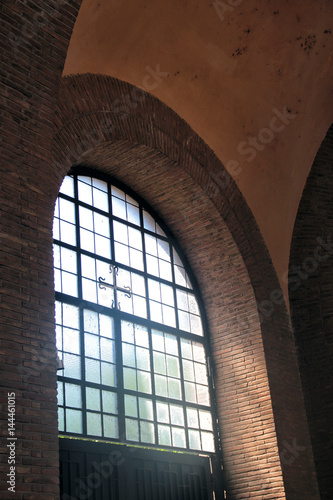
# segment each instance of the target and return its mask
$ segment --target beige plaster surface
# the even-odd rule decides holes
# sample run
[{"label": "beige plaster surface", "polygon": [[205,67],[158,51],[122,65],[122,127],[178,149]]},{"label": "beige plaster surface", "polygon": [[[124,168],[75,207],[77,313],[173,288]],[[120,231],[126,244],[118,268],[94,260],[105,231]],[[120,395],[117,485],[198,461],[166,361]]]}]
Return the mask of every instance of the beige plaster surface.
[{"label": "beige plaster surface", "polygon": [[[221,1],[189,0],[146,1],[136,0],[84,0],[73,33],[63,74],[99,73],[125,80],[155,95],[187,121],[194,131],[205,140],[233,176],[253,213],[260,228],[284,291],[287,297],[287,285],[283,275],[287,272],[292,231],[302,191],[316,153],[332,121],[332,100],[333,4],[330,0],[276,1],[230,0]],[[283,112],[285,118],[277,117]]]}]

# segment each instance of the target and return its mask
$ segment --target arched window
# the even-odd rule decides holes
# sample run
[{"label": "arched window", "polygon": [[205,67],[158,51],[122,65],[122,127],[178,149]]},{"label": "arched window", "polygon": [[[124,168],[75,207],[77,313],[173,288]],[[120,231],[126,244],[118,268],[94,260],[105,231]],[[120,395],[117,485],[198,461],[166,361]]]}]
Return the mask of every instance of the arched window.
[{"label": "arched window", "polygon": [[212,415],[211,397],[212,381],[209,373],[207,337],[200,302],[193,278],[173,237],[158,218],[145,203],[123,186],[89,170],[82,170],[66,177],[62,184],[54,213],[54,256],[56,303],[56,329],[57,347],[63,368],[58,371],[59,435],[169,450],[189,451],[201,454],[213,454],[217,447],[215,421]]}]

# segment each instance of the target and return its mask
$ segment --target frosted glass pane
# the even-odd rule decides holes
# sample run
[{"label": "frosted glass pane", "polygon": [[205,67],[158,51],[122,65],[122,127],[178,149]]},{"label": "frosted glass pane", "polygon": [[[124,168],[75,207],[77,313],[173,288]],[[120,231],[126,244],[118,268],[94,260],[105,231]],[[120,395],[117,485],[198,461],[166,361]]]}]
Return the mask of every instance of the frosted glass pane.
[{"label": "frosted glass pane", "polygon": [[166,353],[171,354],[177,355],[178,357],[178,344],[176,336],[168,334],[165,334],[165,349]]},{"label": "frosted glass pane", "polygon": [[141,442],[147,443],[151,443],[151,444],[155,443],[154,429],[154,425],[153,424],[148,422],[144,421],[140,422],[140,430]]},{"label": "frosted glass pane", "polygon": [[67,377],[71,378],[80,379],[81,378],[81,374],[80,357],[75,355],[64,353],[63,357],[64,367],[64,376]]},{"label": "frosted glass pane", "polygon": [[179,363],[177,358],[172,356],[167,356],[167,372],[168,376],[175,377],[179,377],[180,375],[179,367]]},{"label": "frosted glass pane", "polygon": [[59,199],[59,207],[60,219],[64,221],[68,222],[72,224],[75,224],[75,208],[74,203],[71,202],[67,200],[60,198]]},{"label": "frosted glass pane", "polygon": [[68,409],[66,409],[66,431],[71,433],[75,433],[82,434],[82,411],[78,410]]},{"label": "frosted glass pane", "polygon": [[185,435],[185,431],[182,429],[172,427],[172,440],[173,446],[183,448],[185,448],[186,444]]},{"label": "frosted glass pane", "polygon": [[180,330],[191,331],[190,318],[190,316],[188,312],[183,312],[185,311],[178,310],[178,314],[179,326]]},{"label": "frosted glass pane", "polygon": [[189,359],[193,359],[192,350],[192,346],[191,341],[185,339],[181,339],[181,347],[182,357],[185,358]]},{"label": "frosted glass pane", "polygon": [[111,255],[110,246],[110,241],[109,239],[102,236],[96,235],[95,238],[95,250],[96,254],[100,255],[106,258],[110,259]]},{"label": "frosted glass pane", "polygon": [[127,227],[126,225],[116,221],[113,222],[114,233],[114,237],[115,241],[128,245],[128,238]]},{"label": "frosted glass pane", "polygon": [[174,425],[184,426],[184,418],[183,409],[181,406],[171,405],[170,406],[170,411],[171,423]]},{"label": "frosted glass pane", "polygon": [[65,383],[65,405],[68,406],[77,408],[81,408],[82,407],[82,403],[81,386],[67,383]]},{"label": "frosted glass pane", "polygon": [[119,199],[115,197],[112,197],[112,205],[113,215],[115,216],[126,220],[126,205],[124,201]]},{"label": "frosted glass pane", "polygon": [[153,218],[145,211],[143,211],[143,216],[144,228],[153,232],[155,232],[155,222]]},{"label": "frosted glass pane", "polygon": [[96,260],[92,258],[82,254],[81,259],[81,272],[83,277],[91,279],[96,281],[95,261]]},{"label": "frosted glass pane", "polygon": [[136,355],[137,367],[138,368],[145,370],[150,371],[150,359],[149,352],[148,350],[143,348],[137,347],[136,351]]},{"label": "frosted glass pane", "polygon": [[59,192],[63,194],[65,194],[72,197],[74,196],[74,185],[73,178],[69,176],[65,176],[60,188]]},{"label": "frosted glass pane", "polygon": [[84,310],[84,327],[85,331],[93,333],[98,334],[98,315],[96,312],[88,310]]},{"label": "frosted glass pane", "polygon": [[107,183],[106,182],[96,178],[92,178],[92,184],[94,188],[96,188],[101,191],[105,193],[109,192],[108,191]]},{"label": "frosted glass pane", "polygon": [[134,331],[133,324],[129,322],[122,321],[121,323],[122,337],[123,342],[126,342],[134,344]]},{"label": "frosted glass pane", "polygon": [[158,436],[159,444],[164,445],[171,446],[171,441],[170,428],[167,426],[162,425],[158,425]]},{"label": "frosted glass pane", "polygon": [[101,365],[102,384],[107,385],[111,387],[115,387],[116,385],[116,374],[115,365],[110,364],[102,362]]},{"label": "frosted glass pane", "polygon": [[139,410],[140,418],[148,420],[154,420],[153,410],[153,406],[152,401],[144,398],[139,398]]},{"label": "frosted glass pane", "polygon": [[202,325],[201,320],[199,316],[195,316],[191,314],[190,316],[191,332],[192,333],[203,336]]},{"label": "frosted glass pane", "polygon": [[199,427],[198,413],[196,409],[187,408],[187,420],[188,426],[194,428],[198,429]]},{"label": "frosted glass pane", "polygon": [[158,245],[158,254],[159,258],[170,262],[170,250],[169,243],[166,241],[159,239],[157,239]]},{"label": "frosted glass pane", "polygon": [[55,291],[61,292],[62,291],[61,282],[61,271],[56,269],[55,268],[54,273]]},{"label": "frosted glass pane", "polygon": [[193,362],[188,360],[183,359],[183,369],[184,379],[190,381],[194,382],[195,381],[194,374],[194,369]]},{"label": "frosted glass pane", "polygon": [[67,272],[62,272],[62,292],[69,295],[76,297],[77,297],[78,293],[77,282],[77,276],[69,273]]},{"label": "frosted glass pane", "polygon": [[65,430],[64,417],[64,409],[62,408],[58,408],[58,428],[60,432],[63,432]]},{"label": "frosted glass pane", "polygon": [[126,439],[130,440],[131,441],[139,441],[139,432],[138,421],[126,418],[125,424],[126,426]]},{"label": "frosted glass pane", "polygon": [[90,252],[94,253],[94,237],[93,233],[84,229],[80,228],[80,236],[81,248]]},{"label": "frosted glass pane", "polygon": [[90,210],[86,208],[80,206],[79,209],[79,213],[80,227],[84,228],[90,231],[93,231],[94,229],[93,216],[93,212]]},{"label": "frosted glass pane", "polygon": [[62,242],[67,243],[71,245],[76,245],[76,237],[75,226],[67,222],[61,221],[60,222],[60,238]]},{"label": "frosted glass pane", "polygon": [[132,223],[138,225],[140,225],[140,216],[139,209],[130,204],[127,204],[127,220]]},{"label": "frosted glass pane", "polygon": [[197,302],[194,296],[189,294],[188,293],[189,310],[192,314],[199,315],[199,310]]},{"label": "frosted glass pane", "polygon": [[131,248],[129,249],[130,257],[130,266],[136,269],[143,271],[143,253],[140,251]]},{"label": "frosted glass pane", "polygon": [[67,304],[63,304],[63,309],[62,307],[63,315],[63,325],[66,326],[76,329],[80,328],[79,327],[79,309],[75,306],[74,306]]},{"label": "frosted glass pane", "polygon": [[210,402],[208,387],[206,386],[198,385],[197,383],[196,387],[197,391],[197,398],[198,404],[209,406]]},{"label": "frosted glass pane", "polygon": [[148,255],[146,255],[147,271],[148,273],[153,275],[155,276],[159,276],[158,259],[155,257]]},{"label": "frosted glass pane", "polygon": [[93,203],[94,207],[107,212],[109,209],[108,197],[107,192],[104,192],[100,190],[94,189],[93,190]]},{"label": "frosted glass pane", "polygon": [[82,295],[83,299],[92,302],[97,302],[96,286],[96,282],[83,278],[82,281]]},{"label": "frosted glass pane", "polygon": [[103,416],[104,430],[104,435],[105,437],[118,439],[119,437],[118,422],[118,418],[114,416],[105,415]]},{"label": "frosted glass pane", "polygon": [[187,293],[186,293],[182,291],[178,290],[176,291],[177,297],[177,304],[178,308],[184,310],[184,311],[188,311],[188,304]]},{"label": "frosted glass pane", "polygon": [[159,375],[155,375],[155,389],[156,395],[167,397],[168,396],[167,385],[167,381],[166,377]]},{"label": "frosted glass pane", "polygon": [[106,337],[110,338],[114,338],[113,322],[113,318],[108,317],[110,316],[101,315],[100,313],[99,317],[100,325],[100,335]]},{"label": "frosted glass pane", "polygon": [[138,387],[138,391],[143,392],[149,394],[152,392],[151,385],[151,377],[150,373],[145,372],[141,371],[138,371],[137,374]]},{"label": "frosted glass pane", "polygon": [[145,282],[144,278],[136,274],[132,273],[131,274],[131,284],[132,292],[138,295],[144,296],[146,295],[145,286]]},{"label": "frosted glass pane", "polygon": [[61,269],[72,273],[75,274],[77,273],[77,269],[76,252],[73,251],[63,247],[61,249]]},{"label": "frosted glass pane", "polygon": [[202,448],[205,451],[215,452],[214,439],[213,434],[211,433],[205,432],[201,432]]},{"label": "frosted glass pane", "polygon": [[201,448],[200,440],[200,436],[199,431],[197,431],[189,430],[189,445],[191,449],[195,449],[200,450]]},{"label": "frosted glass pane", "polygon": [[107,361],[110,362],[115,363],[115,350],[114,341],[103,338],[102,337],[100,341],[101,351],[101,360]]},{"label": "frosted glass pane", "polygon": [[78,182],[78,194],[79,200],[84,202],[90,205],[92,204],[92,190],[91,186],[83,182]]},{"label": "frosted glass pane", "polygon": [[200,428],[204,430],[212,431],[213,429],[212,417],[210,412],[199,410]]},{"label": "frosted glass pane", "polygon": [[195,373],[195,381],[203,385],[208,385],[207,373],[206,366],[202,364],[196,363],[194,363]]},{"label": "frosted glass pane", "polygon": [[128,368],[124,368],[123,371],[124,384],[124,388],[130,390],[135,390],[137,389],[136,384],[136,372],[134,369]]},{"label": "frosted glass pane", "polygon": [[114,186],[111,186],[111,191],[112,195],[120,199],[125,200],[125,193],[121,190]]},{"label": "frosted glass pane", "polygon": [[153,349],[157,351],[161,351],[164,352],[165,348],[164,340],[164,336],[163,333],[155,330],[152,330],[152,339]]},{"label": "frosted glass pane", "polygon": [[198,362],[205,364],[206,362],[205,353],[203,345],[198,343],[193,343],[193,359]]},{"label": "frosted glass pane", "polygon": [[169,407],[167,403],[157,402],[156,405],[157,417],[157,421],[163,423],[170,423],[169,414]]},{"label": "frosted glass pane", "polygon": [[142,238],[141,233],[140,231],[130,227],[128,229],[129,244],[131,247],[136,249],[142,251]]},{"label": "frosted glass pane", "polygon": [[134,367],[136,366],[135,357],[135,350],[133,345],[123,343],[122,349],[123,355],[123,364],[129,366]]},{"label": "frosted glass pane", "polygon": [[63,349],[62,332],[62,327],[58,325],[56,327],[56,346],[58,350],[59,351],[61,351]]},{"label": "frosted glass pane", "polygon": [[140,325],[135,325],[135,339],[136,345],[149,348],[149,342],[148,333],[146,328]]},{"label": "frosted glass pane", "polygon": [[161,278],[170,281],[172,281],[172,273],[171,264],[163,260],[159,260],[159,268],[160,274],[159,274]]},{"label": "frosted glass pane", "polygon": [[143,318],[147,318],[147,310],[146,301],[144,298],[136,296],[134,296],[132,297],[133,303],[133,314]]},{"label": "frosted glass pane", "polygon": [[137,399],[135,396],[125,395],[125,415],[129,417],[138,417],[137,400]]},{"label": "frosted glass pane", "polygon": [[85,355],[88,357],[99,359],[100,357],[99,341],[99,337],[91,334],[85,333]]},{"label": "frosted glass pane", "polygon": [[58,219],[54,219],[53,222],[53,238],[57,240],[61,239],[60,238],[60,223]]},{"label": "frosted glass pane", "polygon": [[100,396],[100,392],[98,389],[90,388],[86,388],[86,403],[87,409],[89,409],[99,411],[101,410]]},{"label": "frosted glass pane", "polygon": [[162,302],[167,305],[174,306],[174,298],[173,291],[172,287],[166,286],[168,285],[161,284],[161,290]]},{"label": "frosted glass pane", "polygon": [[171,307],[164,305],[162,305],[162,309],[163,321],[164,324],[170,326],[174,327],[176,326],[175,315],[175,309]]},{"label": "frosted glass pane", "polygon": [[102,396],[103,412],[116,414],[118,413],[118,409],[117,394],[112,392],[104,391],[102,391]]},{"label": "frosted glass pane", "polygon": [[75,354],[80,354],[80,345],[79,332],[76,330],[69,329],[64,327],[63,332],[63,350],[70,353]]},{"label": "frosted glass pane", "polygon": [[86,416],[87,418],[87,433],[91,435],[99,436],[103,435],[102,434],[101,415],[93,413],[87,412]]},{"label": "frosted glass pane", "polygon": [[148,285],[149,297],[155,300],[156,301],[161,302],[161,296],[160,287],[160,283],[154,280],[149,279],[148,281]]},{"label": "frosted glass pane", "polygon": [[58,245],[54,245],[53,248],[54,263],[54,267],[60,269],[61,265],[60,256],[60,247]]},{"label": "frosted glass pane", "polygon": [[86,369],[85,376],[87,381],[96,383],[100,383],[100,362],[95,360],[87,359],[85,361],[85,371]]},{"label": "frosted glass pane", "polygon": [[147,253],[149,254],[157,257],[158,255],[157,250],[157,246],[156,237],[146,234],[145,235],[145,248]]},{"label": "frosted glass pane", "polygon": [[181,398],[181,388],[180,381],[176,379],[173,379],[169,378],[168,381],[168,389],[169,397],[171,398],[180,400]]},{"label": "frosted glass pane", "polygon": [[160,374],[165,375],[166,373],[166,369],[165,354],[163,353],[154,352],[154,372]]},{"label": "frosted glass pane", "polygon": [[57,397],[58,405],[64,406],[64,398],[63,383],[58,381],[57,384]]},{"label": "frosted glass pane", "polygon": [[185,400],[191,402],[196,403],[196,397],[195,384],[189,382],[185,382],[184,384],[185,388]]},{"label": "frosted glass pane", "polygon": [[162,308],[160,303],[154,302],[150,300],[149,302],[150,312],[150,316],[152,321],[160,322],[161,324],[162,320]]},{"label": "frosted glass pane", "polygon": [[179,266],[174,266],[175,276],[175,280],[176,284],[183,286],[187,286],[186,275],[185,269]]},{"label": "frosted glass pane", "polygon": [[122,244],[115,242],[115,257],[118,262],[123,264],[129,266],[129,248],[126,246]]}]

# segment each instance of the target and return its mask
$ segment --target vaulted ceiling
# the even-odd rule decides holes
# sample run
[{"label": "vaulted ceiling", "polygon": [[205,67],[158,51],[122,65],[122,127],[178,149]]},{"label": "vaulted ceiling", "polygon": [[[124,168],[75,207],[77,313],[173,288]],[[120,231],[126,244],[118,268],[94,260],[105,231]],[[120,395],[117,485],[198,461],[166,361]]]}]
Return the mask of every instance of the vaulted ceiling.
[{"label": "vaulted ceiling", "polygon": [[169,0],[164,2],[129,0],[84,0],[73,33],[63,75],[90,73],[104,74],[126,81],[151,93],[177,112],[208,145],[215,153],[233,177],[251,209],[260,228],[284,291],[288,288],[282,278],[288,267],[291,237],[302,191],[316,153],[332,121],[332,94],[333,4],[329,0],[311,1],[286,0],[261,2],[250,0]]}]

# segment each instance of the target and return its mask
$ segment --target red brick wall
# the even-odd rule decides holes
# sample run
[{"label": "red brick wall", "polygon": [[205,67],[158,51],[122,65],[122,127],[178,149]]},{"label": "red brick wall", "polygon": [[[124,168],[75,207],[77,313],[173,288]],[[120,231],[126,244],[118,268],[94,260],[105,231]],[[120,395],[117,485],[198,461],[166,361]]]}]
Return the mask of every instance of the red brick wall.
[{"label": "red brick wall", "polygon": [[321,497],[327,500],[333,498],[333,459],[332,455],[333,443],[333,374],[332,370],[333,350],[333,297],[332,293],[333,273],[333,205],[332,201],[333,185],[333,172],[332,168],[333,152],[333,127],[331,127],[317,155],[303,193],[294,229],[290,261],[290,295],[292,319],[299,356],[302,381],[312,443]]},{"label": "red brick wall", "polygon": [[[0,89],[1,129],[0,236],[1,240],[0,295],[1,411],[1,427],[0,498],[5,499],[58,499],[58,460],[55,356],[53,313],[53,291],[51,235],[52,213],[49,178],[52,159],[51,149],[59,84],[67,47],[80,1],[14,1],[2,0],[0,8],[1,85]],[[7,417],[8,393],[15,392],[16,409],[15,434],[16,486],[15,493],[8,491],[9,458]]]}]

